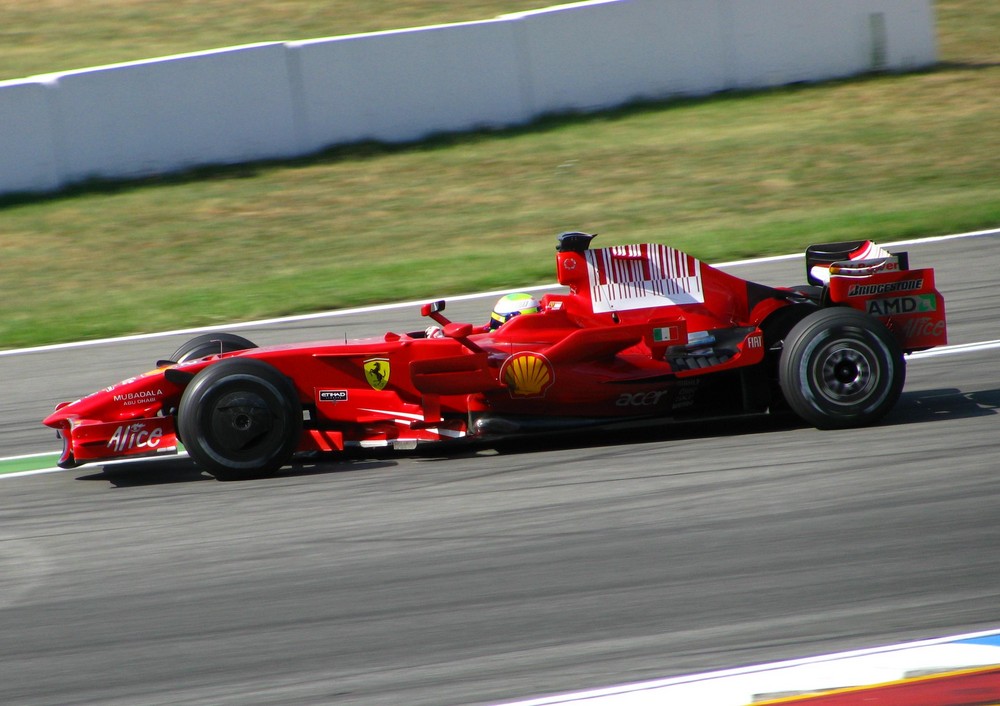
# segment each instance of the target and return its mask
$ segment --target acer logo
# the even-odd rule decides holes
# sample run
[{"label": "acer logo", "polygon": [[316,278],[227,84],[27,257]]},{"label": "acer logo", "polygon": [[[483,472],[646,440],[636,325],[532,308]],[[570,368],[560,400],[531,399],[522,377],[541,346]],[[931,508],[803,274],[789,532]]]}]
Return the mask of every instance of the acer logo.
[{"label": "acer logo", "polygon": [[668,389],[667,390],[654,391],[634,393],[622,393],[618,398],[616,402],[616,406],[623,407],[632,407],[653,406],[659,404],[662,398],[669,393]]}]

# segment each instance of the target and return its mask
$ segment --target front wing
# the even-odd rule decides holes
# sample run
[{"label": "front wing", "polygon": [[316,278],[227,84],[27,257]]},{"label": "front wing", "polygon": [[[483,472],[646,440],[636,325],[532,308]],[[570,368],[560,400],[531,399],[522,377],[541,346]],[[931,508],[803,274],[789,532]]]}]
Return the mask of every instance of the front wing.
[{"label": "front wing", "polygon": [[68,428],[59,429],[58,434],[63,442],[63,450],[58,465],[65,468],[95,461],[177,454],[178,443],[173,417],[153,417],[123,421],[103,422],[88,420],[72,420]]}]

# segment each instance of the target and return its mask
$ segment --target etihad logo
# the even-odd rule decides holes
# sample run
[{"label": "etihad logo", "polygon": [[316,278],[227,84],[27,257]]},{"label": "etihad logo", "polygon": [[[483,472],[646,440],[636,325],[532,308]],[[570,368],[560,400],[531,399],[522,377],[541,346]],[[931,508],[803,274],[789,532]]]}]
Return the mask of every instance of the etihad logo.
[{"label": "etihad logo", "polygon": [[388,385],[390,374],[390,361],[386,358],[377,358],[364,361],[363,366],[365,378],[372,388],[378,391],[382,390]]},{"label": "etihad logo", "polygon": [[500,379],[507,385],[512,397],[539,397],[544,396],[547,390],[554,382],[554,370],[551,363],[541,354],[525,352],[512,355],[504,363],[500,372]]},{"label": "etihad logo", "polygon": [[334,403],[339,402],[344,402],[348,400],[348,390],[318,390],[318,398],[320,402],[330,402]]}]

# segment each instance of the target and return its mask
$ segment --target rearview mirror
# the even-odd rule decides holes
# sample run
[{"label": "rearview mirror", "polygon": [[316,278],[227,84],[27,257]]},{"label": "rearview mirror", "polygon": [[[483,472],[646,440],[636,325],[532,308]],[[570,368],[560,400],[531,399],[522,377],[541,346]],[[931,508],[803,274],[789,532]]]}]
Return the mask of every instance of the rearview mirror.
[{"label": "rearview mirror", "polygon": [[421,315],[426,317],[445,310],[446,306],[445,300],[439,300],[423,305],[421,309]]}]

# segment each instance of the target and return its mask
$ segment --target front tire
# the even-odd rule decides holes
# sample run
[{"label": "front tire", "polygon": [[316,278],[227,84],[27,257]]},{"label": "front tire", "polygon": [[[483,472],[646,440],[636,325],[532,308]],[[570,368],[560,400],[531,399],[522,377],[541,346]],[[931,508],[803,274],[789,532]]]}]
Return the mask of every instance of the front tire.
[{"label": "front tire", "polygon": [[205,357],[211,355],[233,352],[256,348],[256,344],[245,338],[231,333],[220,332],[199,335],[182,344],[172,355],[168,360],[176,363],[180,363]]},{"label": "front tire", "polygon": [[883,417],[897,403],[905,381],[905,362],[900,345],[891,332],[879,321],[857,310],[836,306],[814,312],[795,325],[785,339],[779,363],[779,383],[785,400],[798,416],[820,429],[848,428],[871,424]]},{"label": "front tire", "polygon": [[230,480],[262,476],[273,472],[288,462],[298,443],[302,426],[302,410],[296,390],[288,378],[268,363],[256,359],[233,358],[222,360],[205,368],[195,376],[183,393],[178,410],[178,429],[182,442],[193,460],[221,480]]}]

